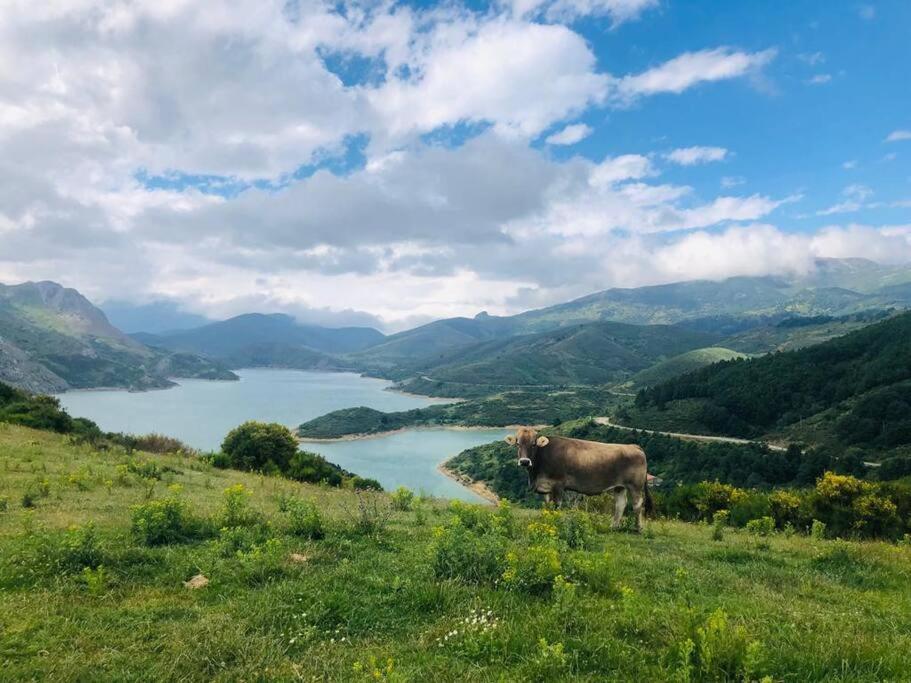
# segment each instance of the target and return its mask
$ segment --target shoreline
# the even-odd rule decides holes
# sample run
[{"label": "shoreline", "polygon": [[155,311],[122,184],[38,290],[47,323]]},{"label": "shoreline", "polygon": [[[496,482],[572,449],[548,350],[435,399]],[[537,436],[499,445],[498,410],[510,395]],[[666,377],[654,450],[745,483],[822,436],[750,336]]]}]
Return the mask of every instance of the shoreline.
[{"label": "shoreline", "polygon": [[[492,426],[488,425],[414,425],[378,432],[348,434],[336,437],[304,437],[294,434],[298,442],[327,443],[352,441],[379,438],[409,431],[427,431],[440,430],[463,431],[497,431],[502,430],[513,431],[525,425]],[[531,425],[532,428],[539,429],[550,426],[548,425]]]},{"label": "shoreline", "polygon": [[440,473],[481,497],[489,503],[495,505],[499,503],[499,498],[487,485],[482,482],[471,479],[465,475],[461,475],[446,466],[447,460],[438,464],[437,469]]}]

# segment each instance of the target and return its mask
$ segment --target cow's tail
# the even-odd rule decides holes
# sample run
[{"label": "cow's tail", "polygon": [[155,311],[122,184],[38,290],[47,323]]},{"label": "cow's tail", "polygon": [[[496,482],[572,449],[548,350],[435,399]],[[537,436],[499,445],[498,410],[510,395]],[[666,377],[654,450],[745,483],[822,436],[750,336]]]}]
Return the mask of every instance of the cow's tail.
[{"label": "cow's tail", "polygon": [[648,483],[646,480],[644,487],[644,508],[646,514],[652,516],[655,511],[655,505],[654,500],[648,485]]}]

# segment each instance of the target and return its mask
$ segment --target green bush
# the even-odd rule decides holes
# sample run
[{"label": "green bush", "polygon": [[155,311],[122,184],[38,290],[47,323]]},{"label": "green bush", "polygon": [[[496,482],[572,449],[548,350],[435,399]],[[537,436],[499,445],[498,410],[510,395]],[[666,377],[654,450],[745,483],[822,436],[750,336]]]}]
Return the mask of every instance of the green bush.
[{"label": "green bush", "polygon": [[775,529],[775,520],[769,516],[759,518],[747,521],[746,528],[748,532],[757,534],[761,536],[768,536],[774,533]]},{"label": "green bush", "polygon": [[356,475],[351,477],[350,482],[353,489],[357,491],[384,491],[383,487],[376,479],[361,477]]},{"label": "green bush", "polygon": [[343,470],[337,466],[325,460],[321,455],[305,451],[298,451],[291,457],[285,472],[286,476],[297,481],[312,483],[324,483],[336,487],[341,486],[344,480]]},{"label": "green bush", "polygon": [[230,431],[223,441],[221,450],[229,458],[233,468],[251,471],[276,472],[287,472],[291,460],[298,451],[297,443],[291,431],[285,426],[275,423],[265,423],[254,421],[249,421]]},{"label": "green bush", "polygon": [[432,564],[435,577],[442,579],[456,579],[469,583],[493,583],[500,579],[504,571],[504,559],[507,541],[497,533],[478,533],[458,523],[448,527],[434,529],[435,536],[432,553]]},{"label": "green bush", "polygon": [[304,537],[313,540],[318,540],[324,538],[326,532],[324,519],[314,502],[298,499],[292,499],[286,502],[286,512],[288,519],[288,529],[291,534]]},{"label": "green bush", "polygon": [[563,575],[563,569],[559,550],[556,544],[546,542],[510,550],[505,557],[506,567],[502,574],[503,584],[508,587],[532,593],[545,593],[551,590],[557,577]]},{"label": "green bush", "polygon": [[601,595],[616,596],[620,595],[620,586],[616,579],[616,573],[612,559],[607,552],[592,556],[583,555],[573,557],[571,576],[587,587],[592,591]]},{"label": "green bush", "polygon": [[824,539],[826,536],[826,524],[818,519],[813,519],[810,530],[810,535],[813,539],[820,540]]},{"label": "green bush", "polygon": [[494,515],[490,510],[479,505],[470,504],[459,500],[454,500],[450,502],[449,509],[455,516],[459,524],[467,529],[480,532],[489,531],[494,525]]},{"label": "green bush", "polygon": [[401,486],[395,490],[391,496],[391,502],[393,509],[400,511],[407,511],[411,510],[414,502],[415,495],[411,490],[403,486]]},{"label": "green bush", "polygon": [[749,681],[758,680],[761,670],[762,650],[760,642],[749,640],[744,628],[731,626],[725,611],[718,609],[702,624],[691,626],[689,635],[677,647],[676,679],[686,681]]},{"label": "green bush", "polygon": [[727,510],[719,510],[714,513],[712,523],[712,540],[719,541],[723,540],[724,529],[728,522],[729,514]]},{"label": "green bush", "polygon": [[223,527],[241,527],[256,524],[259,520],[259,516],[250,508],[249,499],[250,494],[243,484],[239,483],[223,489],[223,502],[219,522]]},{"label": "green bush", "polygon": [[572,510],[557,514],[556,518],[558,534],[562,542],[572,549],[586,549],[591,546],[595,538],[595,529],[589,514],[580,510]]},{"label": "green bush", "polygon": [[205,533],[204,524],[193,515],[186,504],[176,496],[152,501],[131,507],[132,515],[131,529],[135,538],[144,545],[151,546],[183,542],[200,537]]},{"label": "green bush", "polygon": [[95,568],[101,564],[103,557],[96,530],[92,522],[82,526],[72,526],[67,532],[61,544],[59,560],[61,567],[64,571],[81,571],[84,567]]}]

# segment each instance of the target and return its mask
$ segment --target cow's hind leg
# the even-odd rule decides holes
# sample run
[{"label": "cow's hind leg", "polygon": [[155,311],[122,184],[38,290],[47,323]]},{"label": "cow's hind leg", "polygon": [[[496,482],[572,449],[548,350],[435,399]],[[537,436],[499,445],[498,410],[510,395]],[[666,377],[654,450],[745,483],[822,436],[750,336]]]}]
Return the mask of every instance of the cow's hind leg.
[{"label": "cow's hind leg", "polygon": [[612,528],[616,529],[620,528],[623,514],[626,508],[627,500],[627,494],[626,489],[621,487],[614,491],[614,512],[612,524]]},{"label": "cow's hind leg", "polygon": [[643,527],[645,515],[644,508],[644,492],[640,489],[631,489],[632,503],[633,511],[635,518],[636,530],[641,531]]}]

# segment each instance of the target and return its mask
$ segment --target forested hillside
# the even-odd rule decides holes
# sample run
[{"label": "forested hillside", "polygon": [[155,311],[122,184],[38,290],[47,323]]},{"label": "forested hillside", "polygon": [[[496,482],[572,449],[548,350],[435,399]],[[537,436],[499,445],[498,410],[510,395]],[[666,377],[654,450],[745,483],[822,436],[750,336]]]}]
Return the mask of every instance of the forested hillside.
[{"label": "forested hillside", "polygon": [[906,313],[821,344],[796,351],[776,353],[762,357],[724,362],[672,379],[640,392],[636,400],[635,422],[647,427],[648,418],[667,412],[673,413],[683,406],[692,430],[749,437],[801,428],[806,420],[816,424],[823,434],[870,448],[891,448],[911,444],[911,393],[908,386],[911,374],[911,314]]}]

